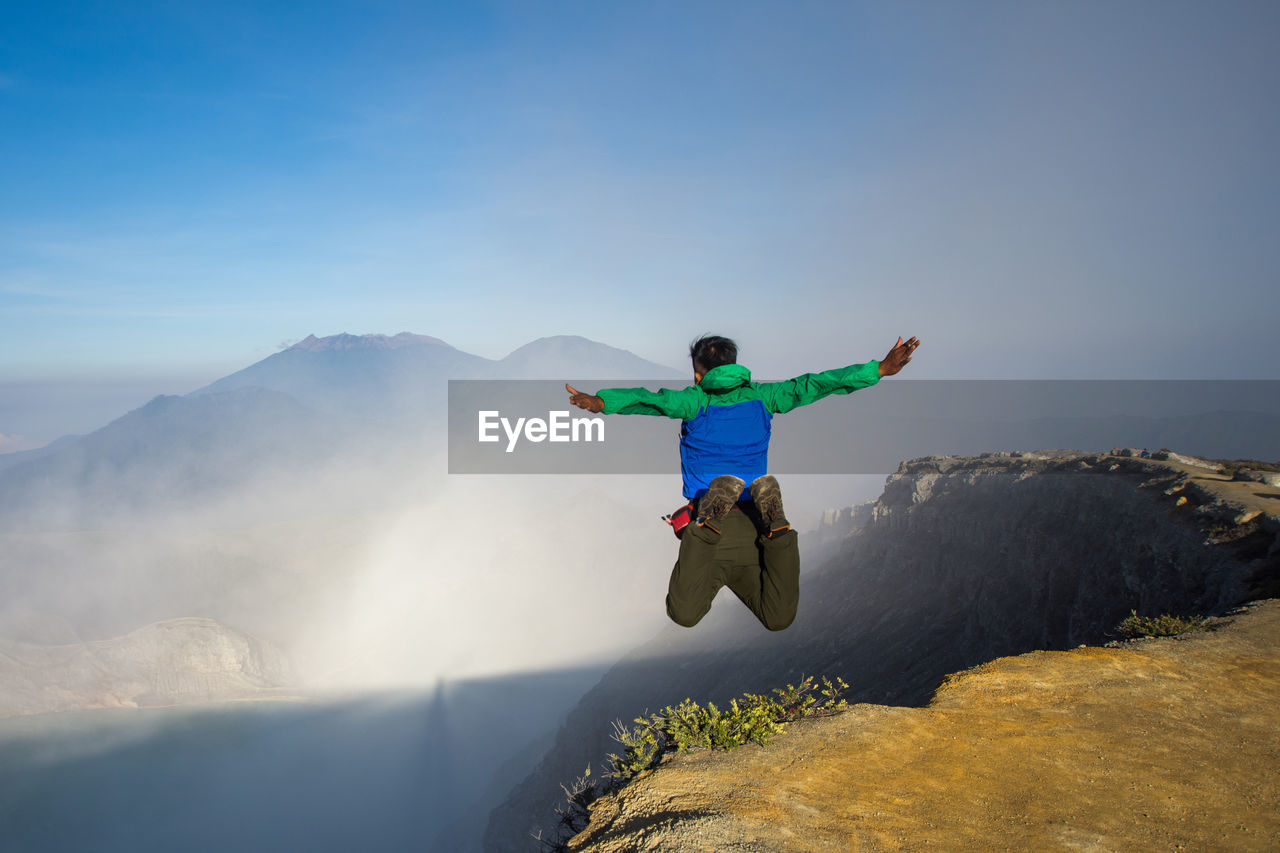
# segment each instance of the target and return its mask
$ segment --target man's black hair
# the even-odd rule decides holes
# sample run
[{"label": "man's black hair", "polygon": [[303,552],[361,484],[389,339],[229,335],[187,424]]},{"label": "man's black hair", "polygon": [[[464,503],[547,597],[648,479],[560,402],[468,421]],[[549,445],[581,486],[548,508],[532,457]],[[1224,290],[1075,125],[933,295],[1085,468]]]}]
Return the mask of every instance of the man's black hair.
[{"label": "man's black hair", "polygon": [[716,367],[727,364],[735,364],[737,360],[737,346],[731,339],[714,335],[704,335],[690,344],[690,354],[695,372],[705,373]]}]

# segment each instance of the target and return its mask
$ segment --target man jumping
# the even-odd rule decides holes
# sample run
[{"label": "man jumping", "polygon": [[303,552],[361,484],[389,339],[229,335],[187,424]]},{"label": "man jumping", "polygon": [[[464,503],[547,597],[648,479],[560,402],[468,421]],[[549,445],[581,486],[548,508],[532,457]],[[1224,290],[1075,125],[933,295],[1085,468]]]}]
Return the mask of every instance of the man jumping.
[{"label": "man jumping", "polygon": [[666,600],[668,616],[678,624],[691,628],[705,616],[720,588],[727,585],[770,631],[784,630],[795,620],[799,595],[799,555],[796,533],[785,518],[778,481],[766,472],[772,417],[836,394],[844,394],[876,384],[881,377],[897,374],[910,360],[920,341],[899,338],[884,359],[775,382],[752,382],[749,369],[737,364],[737,347],[731,339],[709,335],[695,340],[690,349],[695,384],[682,389],[613,388],[590,395],[565,384],[572,404],[593,413],[654,415],[682,419],[680,447],[684,497],[695,507],[696,521],[684,529]]}]

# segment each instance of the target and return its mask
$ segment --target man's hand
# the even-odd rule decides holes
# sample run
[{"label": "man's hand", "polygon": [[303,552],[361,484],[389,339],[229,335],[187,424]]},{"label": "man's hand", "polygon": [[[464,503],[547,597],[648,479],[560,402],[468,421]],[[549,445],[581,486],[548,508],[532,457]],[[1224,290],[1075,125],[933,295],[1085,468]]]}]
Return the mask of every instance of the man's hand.
[{"label": "man's hand", "polygon": [[912,354],[919,345],[918,339],[914,336],[905,342],[900,336],[885,358],[879,362],[879,373],[881,377],[897,374],[911,359]]},{"label": "man's hand", "polygon": [[579,391],[566,383],[565,388],[570,394],[570,403],[578,407],[594,413],[602,412],[604,405],[603,399],[598,396],[588,394]]}]

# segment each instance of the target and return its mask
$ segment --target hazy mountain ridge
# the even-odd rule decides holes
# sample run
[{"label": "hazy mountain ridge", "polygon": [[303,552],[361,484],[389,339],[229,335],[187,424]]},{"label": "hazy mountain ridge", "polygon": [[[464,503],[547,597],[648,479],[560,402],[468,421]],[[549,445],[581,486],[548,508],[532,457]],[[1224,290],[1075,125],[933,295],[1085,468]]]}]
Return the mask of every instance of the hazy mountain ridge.
[{"label": "hazy mountain ridge", "polygon": [[[76,528],[121,522],[133,516],[248,500],[270,478],[272,503],[279,509],[288,504],[282,483],[305,501],[320,490],[314,483],[318,474],[332,469],[335,461],[368,474],[369,500],[382,500],[385,490],[371,481],[395,485],[406,459],[443,455],[448,380],[463,378],[556,378],[570,375],[645,378],[674,375],[674,371],[604,344],[572,336],[540,338],[497,362],[462,352],[435,338],[404,333],[393,336],[341,334],[319,339],[314,336],[185,396],[161,396],[86,436],[63,440],[0,469],[0,529]],[[360,500],[354,488],[340,500]]]},{"label": "hazy mountain ridge", "polygon": [[491,816],[485,849],[493,852],[529,850],[528,833],[538,826],[550,832],[560,788],[615,749],[609,726],[688,697],[720,704],[745,692],[762,692],[812,673],[846,678],[851,701],[915,706],[928,700],[942,676],[1007,654],[1103,642],[1131,608],[1143,613],[1221,613],[1242,601],[1280,589],[1280,524],[1269,485],[1229,483],[1222,476],[1171,462],[1060,452],[1039,454],[989,454],[983,458],[929,457],[905,463],[889,480],[865,523],[849,525],[836,554],[817,570],[802,575],[801,607],[795,626],[771,635],[726,594],[695,630],[671,628],[615,665],[573,710],[542,763]]},{"label": "hazy mountain ridge", "polygon": [[328,350],[374,349],[397,349],[406,347],[434,345],[453,349],[449,344],[437,338],[405,332],[392,336],[377,334],[354,335],[345,333],[319,338],[312,334],[286,349],[317,352]]},{"label": "hazy mountain ridge", "polygon": [[284,393],[319,411],[344,414],[350,417],[384,420],[401,417],[438,417],[434,411],[444,403],[444,382],[450,378],[477,378],[489,360],[460,351],[434,338],[402,334],[390,338],[382,335],[356,336],[343,334],[322,338],[312,337],[191,393],[195,396],[256,386]]},{"label": "hazy mountain ridge", "polygon": [[448,379],[553,379],[571,376],[609,378],[668,378],[681,375],[669,368],[649,362],[629,352],[578,336],[545,336],[520,347],[501,360],[492,360],[456,349],[440,339],[403,332],[394,336],[341,334],[322,338],[311,337],[192,393],[200,394],[254,386],[286,392],[314,408],[373,418],[413,418],[441,422]]},{"label": "hazy mountain ridge", "polygon": [[691,379],[690,375],[646,360],[628,351],[605,346],[580,336],[552,336],[540,338],[517,349],[503,359],[493,362],[485,378],[502,379],[544,379],[565,376],[606,379]]},{"label": "hazy mountain ridge", "polygon": [[82,435],[65,435],[41,447],[29,450],[9,452],[0,455],[0,472],[24,463],[48,456],[81,439]]},{"label": "hazy mountain ridge", "polygon": [[0,472],[0,528],[28,530],[132,523],[156,511],[179,513],[247,491],[268,476],[285,481],[300,474],[326,453],[358,453],[369,441],[369,429],[337,416],[322,414],[299,403],[290,395],[256,386],[192,397],[162,396],[50,454]]}]

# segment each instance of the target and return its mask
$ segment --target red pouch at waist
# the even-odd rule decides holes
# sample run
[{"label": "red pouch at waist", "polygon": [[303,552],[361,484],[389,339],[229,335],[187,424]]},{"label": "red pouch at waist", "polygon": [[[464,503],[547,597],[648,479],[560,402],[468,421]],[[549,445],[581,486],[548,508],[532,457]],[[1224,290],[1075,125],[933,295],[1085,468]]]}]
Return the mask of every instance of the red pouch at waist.
[{"label": "red pouch at waist", "polygon": [[682,537],[684,529],[694,518],[694,503],[691,501],[668,515],[662,517],[665,522],[672,527],[674,533],[678,539]]}]

